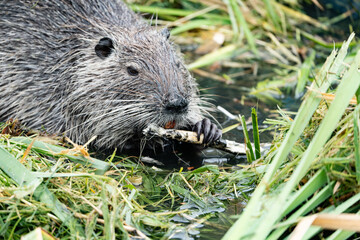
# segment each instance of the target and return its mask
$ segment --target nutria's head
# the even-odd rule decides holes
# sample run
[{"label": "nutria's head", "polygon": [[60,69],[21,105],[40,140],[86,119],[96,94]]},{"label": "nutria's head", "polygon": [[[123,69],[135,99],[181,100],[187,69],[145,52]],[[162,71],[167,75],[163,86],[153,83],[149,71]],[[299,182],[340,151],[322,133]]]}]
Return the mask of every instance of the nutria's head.
[{"label": "nutria's head", "polygon": [[67,108],[68,129],[78,128],[73,137],[84,137],[79,142],[84,142],[93,135],[98,135],[96,145],[103,147],[122,147],[127,141],[141,136],[141,131],[151,123],[164,127],[170,127],[181,128],[201,120],[202,110],[197,92],[196,84],[179,55],[169,40],[169,34],[168,30],[159,30],[148,27],[141,29],[137,28],[119,29],[107,32],[95,39],[85,39],[89,47],[74,51],[78,55],[76,69],[67,93],[69,104]]}]

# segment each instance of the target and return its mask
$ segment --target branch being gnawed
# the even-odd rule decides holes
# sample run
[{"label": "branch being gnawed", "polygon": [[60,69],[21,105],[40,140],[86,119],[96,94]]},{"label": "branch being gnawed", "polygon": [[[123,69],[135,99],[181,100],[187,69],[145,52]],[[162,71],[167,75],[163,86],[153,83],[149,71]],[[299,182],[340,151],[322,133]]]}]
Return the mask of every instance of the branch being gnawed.
[{"label": "branch being gnawed", "polygon": [[[203,134],[200,135],[200,140],[197,139],[197,133],[190,131],[181,130],[173,129],[165,129],[154,125],[150,125],[143,130],[143,134],[148,137],[155,137],[153,136],[164,138],[175,140],[180,142],[184,142],[201,145],[203,144]],[[211,147],[231,153],[236,155],[239,154],[246,154],[246,145],[233,141],[221,139],[216,142],[209,145]],[[262,153],[270,148],[270,143],[265,143],[261,144],[260,151]]]}]

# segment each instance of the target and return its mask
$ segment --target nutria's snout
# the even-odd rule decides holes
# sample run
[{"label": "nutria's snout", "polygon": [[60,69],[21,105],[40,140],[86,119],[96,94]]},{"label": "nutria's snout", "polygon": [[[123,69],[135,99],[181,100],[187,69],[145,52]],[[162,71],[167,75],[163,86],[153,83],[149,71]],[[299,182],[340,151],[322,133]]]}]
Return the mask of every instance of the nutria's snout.
[{"label": "nutria's snout", "polygon": [[182,114],[187,112],[188,111],[189,101],[183,97],[179,96],[178,97],[168,100],[165,104],[164,109],[165,113],[170,114]]}]

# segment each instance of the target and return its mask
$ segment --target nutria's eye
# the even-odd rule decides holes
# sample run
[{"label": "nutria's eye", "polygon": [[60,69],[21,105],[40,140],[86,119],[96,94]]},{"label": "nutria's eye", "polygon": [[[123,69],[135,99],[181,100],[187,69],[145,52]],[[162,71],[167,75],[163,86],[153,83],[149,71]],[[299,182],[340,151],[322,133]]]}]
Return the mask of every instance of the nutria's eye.
[{"label": "nutria's eye", "polygon": [[129,75],[133,76],[137,76],[139,73],[139,71],[133,67],[129,66],[131,67],[127,67],[127,71]]}]

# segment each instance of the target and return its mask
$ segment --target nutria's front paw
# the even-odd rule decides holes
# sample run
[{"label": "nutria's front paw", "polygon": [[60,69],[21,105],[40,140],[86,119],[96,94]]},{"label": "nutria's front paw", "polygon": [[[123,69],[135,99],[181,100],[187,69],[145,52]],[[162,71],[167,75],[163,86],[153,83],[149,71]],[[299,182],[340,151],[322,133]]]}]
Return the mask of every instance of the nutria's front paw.
[{"label": "nutria's front paw", "polygon": [[206,118],[198,122],[194,125],[193,130],[194,131],[196,132],[198,136],[198,140],[200,140],[200,135],[203,134],[204,134],[204,138],[203,142],[204,144],[208,144],[216,141],[220,139],[222,135],[222,131],[213,123],[210,123],[212,122],[208,119]]}]

